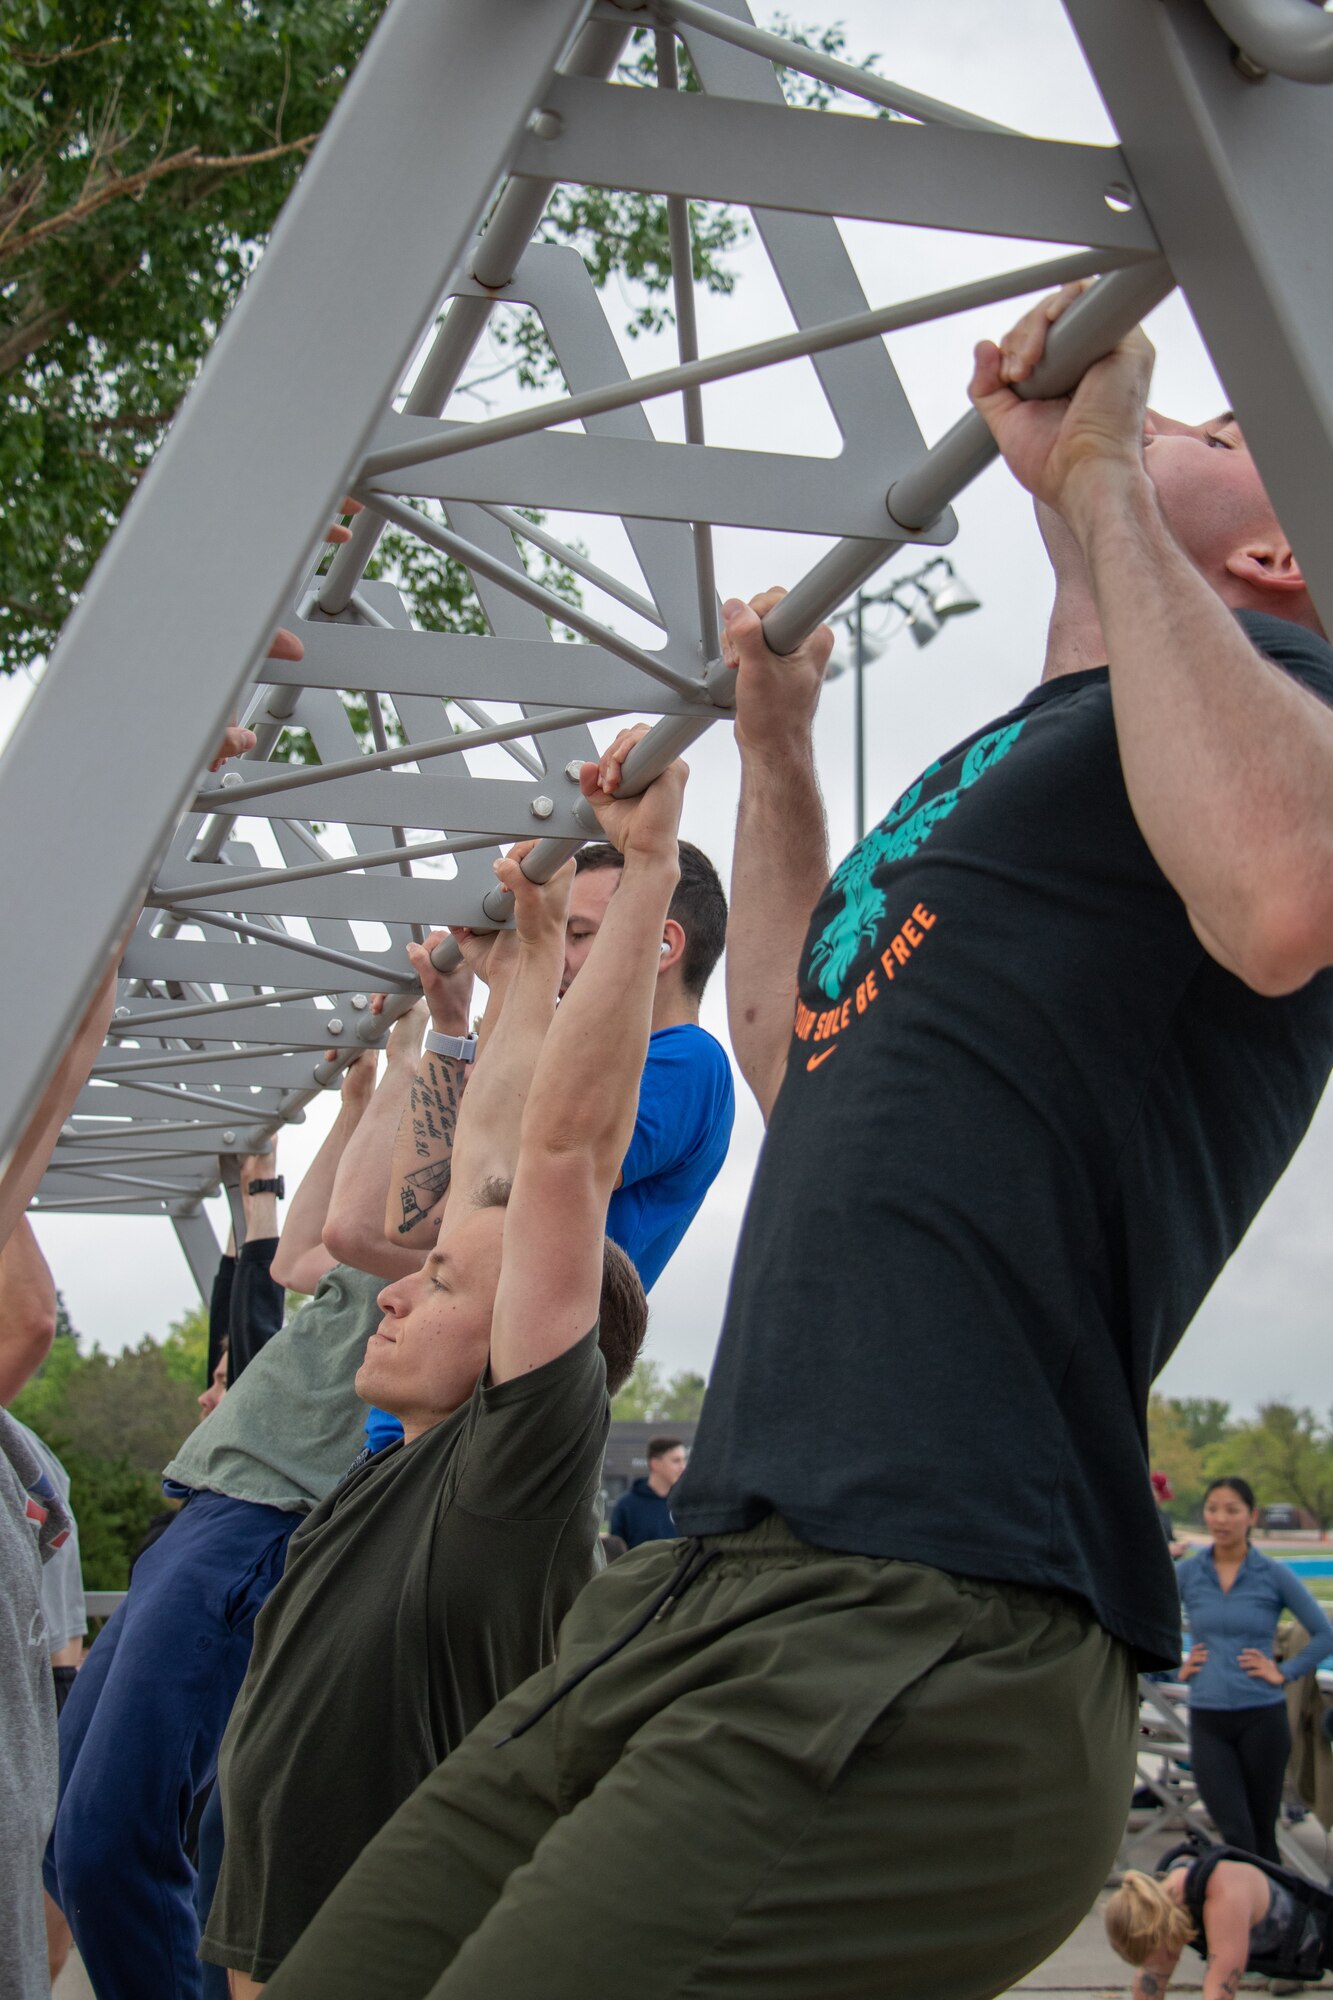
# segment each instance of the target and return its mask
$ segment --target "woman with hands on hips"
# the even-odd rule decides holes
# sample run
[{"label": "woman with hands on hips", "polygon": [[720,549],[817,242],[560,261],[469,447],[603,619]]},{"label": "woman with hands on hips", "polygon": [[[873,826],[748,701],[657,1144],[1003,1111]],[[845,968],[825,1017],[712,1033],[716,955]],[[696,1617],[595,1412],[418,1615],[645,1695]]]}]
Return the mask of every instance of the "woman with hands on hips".
[{"label": "woman with hands on hips", "polygon": [[[1250,1531],[1259,1519],[1253,1493],[1243,1478],[1227,1477],[1214,1480],[1205,1493],[1204,1522],[1212,1538],[1211,1546],[1177,1564],[1177,1580],[1193,1643],[1180,1675],[1190,1686],[1191,1759],[1200,1796],[1226,1844],[1278,1862],[1275,1828],[1291,1741],[1285,1698],[1286,1684],[1310,1672],[1333,1650],[1333,1624],[1292,1570],[1250,1546]],[[1277,1623],[1286,1607],[1311,1634],[1308,1645],[1281,1666],[1272,1656]]]}]

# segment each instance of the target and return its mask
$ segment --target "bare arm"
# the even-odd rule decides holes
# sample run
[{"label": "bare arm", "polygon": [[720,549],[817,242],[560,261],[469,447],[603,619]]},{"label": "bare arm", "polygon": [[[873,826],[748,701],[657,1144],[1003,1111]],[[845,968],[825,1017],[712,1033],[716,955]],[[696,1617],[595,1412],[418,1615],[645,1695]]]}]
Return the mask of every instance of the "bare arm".
[{"label": "bare arm", "polygon": [[84,1085],[105,1037],[115,999],[116,970],[122,947],[118,946],[114,963],[104,976],[0,1177],[0,1245],[6,1243],[26,1209],[45,1172],[64,1123]]},{"label": "bare arm", "polygon": [[1161,1947],[1136,1971],[1132,1989],[1132,2000],[1162,2000],[1167,1991],[1169,1980],[1179,1960],[1180,1952]]},{"label": "bare arm", "polygon": [[341,1157],[365,1110],[374,1086],[377,1056],[369,1050],[354,1061],[344,1073],[340,1109],[321,1148],[291,1198],[270,1273],[276,1283],[296,1292],[313,1293],[323,1275],[331,1268],[336,1260],[323,1244],[322,1234]]},{"label": "bare arm", "polygon": [[1213,588],[1179,547],[1164,520],[1142,456],[1151,345],[1139,331],[1088,372],[1071,400],[1022,403],[1001,379],[1000,351],[986,343],[979,348],[972,393],[1018,479],[1068,523],[1083,552],[1106,645],[1122,769],[1137,824],[1209,953],[1259,993],[1294,991],[1333,960],[1333,710],[1256,652]]},{"label": "bare arm", "polygon": [[[637,799],[621,805],[602,790],[597,766],[583,766],[582,784],[610,838],[626,856],[621,880],[589,955],[545,1038],[522,1124],[521,1144],[505,1230],[505,1252],[492,1320],[491,1373],[500,1382],[552,1361],[586,1333],[598,1318],[607,1205],[634,1129],[640,1075],[647,1052],[662,930],[679,874],[677,836],[686,767],[676,763]],[[508,1010],[488,1062],[509,1025]]]},{"label": "bare arm", "polygon": [[[512,1181],[518,1165],[524,1114],[541,1050],[555,1017],[564,957],[565,929],[573,867],[569,863],[548,885],[529,884],[519,865],[534,843],[517,843],[496,866],[500,880],[515,893],[516,933],[498,938],[488,972],[492,979],[492,1003],[483,1022],[482,1044],[459,1119],[453,1159],[453,1188],[466,1199],[490,1181]],[[440,1240],[448,1234],[455,1211],[451,1205],[445,1211]]]},{"label": "bare arm", "polygon": [[424,1002],[397,1019],[390,1033],[384,1072],[370,1102],[345,1145],[336,1172],[322,1232],[323,1247],[336,1261],[390,1282],[419,1269],[426,1250],[388,1243],[382,1226],[400,1120],[417,1075],[426,1016]]},{"label": "bare arm", "polygon": [[730,1034],[738,1062],[767,1122],[784,1075],[791,1036],[800,956],[812,910],[828,879],[827,833],[813,759],[811,723],[833,636],[824,626],[786,660],[771,654],[763,643],[760,618],[784,593],[770,590],[747,607],[728,602],[723,657],[738,670],[736,736],[741,758],[741,784],[727,937],[726,980]]},{"label": "bare arm", "polygon": [[[393,1140],[383,1215],[383,1236],[390,1244],[425,1254],[434,1245],[451,1178],[455,1134],[468,1065],[456,1059],[420,1050]],[[431,964],[430,953],[446,934],[433,932],[421,946],[411,945],[407,950],[422,984],[432,1027],[440,1032],[462,1037],[468,1034],[473,975],[470,965],[451,975],[440,975]]]},{"label": "bare arm", "polygon": [[0,1405],[8,1405],[47,1356],[55,1333],[57,1302],[53,1279],[27,1218],[22,1215],[0,1254]]}]

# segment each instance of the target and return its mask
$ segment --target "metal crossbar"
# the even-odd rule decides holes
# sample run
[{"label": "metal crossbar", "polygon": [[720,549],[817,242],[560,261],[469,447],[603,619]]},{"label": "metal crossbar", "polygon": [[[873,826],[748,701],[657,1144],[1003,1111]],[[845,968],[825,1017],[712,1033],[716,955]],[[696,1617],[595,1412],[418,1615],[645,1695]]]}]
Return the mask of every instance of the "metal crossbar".
[{"label": "metal crossbar", "polygon": [[[0,1137],[12,1143],[77,1016],[97,965],[142,894],[107,1047],[62,1134],[38,1207],[170,1214],[202,1284],[217,1254],[200,1202],[222,1182],[219,1156],[260,1147],[413,1001],[402,947],[435,926],[509,921],[490,863],[500,843],[541,833],[528,871],[547,873],[594,831],[576,780],[599,723],[640,715],[654,724],[626,770],[635,788],[731,711],[730,678],[720,663],[714,532],[810,532],[830,543],[765,623],[770,645],[787,652],[905,542],[939,546],[955,532],[951,504],[994,454],[988,432],[971,413],[928,450],[883,336],[1082,276],[1098,280],[1056,330],[1038,391],[1063,390],[1171,287],[1182,284],[1326,615],[1333,598],[1333,265],[1305,253],[1321,236],[1333,146],[1329,94],[1286,77],[1320,72],[1326,17],[1304,0],[1207,0],[1222,27],[1194,0],[1065,0],[1121,144],[1071,145],[1031,138],[757,27],[741,0],[657,0],[649,10],[576,0],[394,0],[301,180],[271,244],[92,580],[0,767],[0,850],[41,857],[12,876],[0,978],[17,994],[41,967],[44,1006],[17,1009],[0,1078]],[[559,183],[645,191],[664,200],[677,350],[673,364],[633,376],[582,257],[541,237]],[[696,311],[691,203],[742,206],[791,311],[790,330],[710,353]],[[1047,243],[1040,261],[881,305],[866,299],[837,218]],[[798,359],[810,366],[842,443],[831,459],[790,448],[778,413],[753,449],[709,440],[702,390]],[[464,420],[456,398],[499,306],[535,316],[566,392]],[[419,631],[393,575],[369,574],[390,528],[461,567],[481,615],[476,633]],[[633,563],[573,544],[570,517],[619,519]],[[222,722],[237,713],[257,734],[254,750],[218,774],[204,771]],[[836,111],[790,108],[779,78],[790,70],[841,94]],[[322,527],[345,492],[364,500],[347,543],[323,563]],[[653,36],[655,87],[619,67],[636,29]],[[655,437],[647,406],[680,397],[683,443]],[[533,550],[596,599],[573,603],[526,565]],[[266,656],[279,622],[301,636],[301,662]],[[136,733],[151,705],[152,756]]]}]

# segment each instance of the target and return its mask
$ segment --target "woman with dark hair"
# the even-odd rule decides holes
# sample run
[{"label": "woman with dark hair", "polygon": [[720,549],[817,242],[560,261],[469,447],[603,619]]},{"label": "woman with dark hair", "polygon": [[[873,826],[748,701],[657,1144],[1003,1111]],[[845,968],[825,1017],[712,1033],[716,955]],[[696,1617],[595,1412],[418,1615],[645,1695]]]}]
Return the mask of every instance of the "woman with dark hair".
[{"label": "woman with dark hair", "polygon": [[[1293,1571],[1250,1547],[1250,1532],[1258,1518],[1253,1492],[1245,1480],[1229,1476],[1212,1481],[1204,1497],[1204,1519],[1212,1546],[1177,1564],[1177,1578],[1193,1644],[1180,1674],[1190,1684],[1191,1759],[1200,1796],[1227,1845],[1278,1862],[1275,1828],[1291,1741],[1285,1699],[1286,1684],[1312,1671],[1333,1649],[1333,1625]],[[1307,1646],[1281,1666],[1272,1658],[1276,1626],[1285,1606],[1311,1634]]]}]

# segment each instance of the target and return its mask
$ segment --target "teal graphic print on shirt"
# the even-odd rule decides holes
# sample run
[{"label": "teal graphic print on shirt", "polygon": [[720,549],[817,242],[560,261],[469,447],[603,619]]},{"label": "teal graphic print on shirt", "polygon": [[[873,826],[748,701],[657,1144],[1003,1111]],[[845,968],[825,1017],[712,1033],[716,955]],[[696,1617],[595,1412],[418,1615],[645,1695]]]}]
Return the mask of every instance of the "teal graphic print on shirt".
[{"label": "teal graphic print on shirt", "polygon": [[911,858],[928,839],[936,826],[953,812],[963,794],[1010,751],[1023,728],[1026,718],[978,738],[964,757],[958,783],[920,803],[927,784],[942,768],[938,761],[930,766],[838,867],[831,885],[843,895],[843,908],[832,917],[812,949],[809,972],[829,999],[839,998],[847,974],[865,947],[875,948],[886,907],[882,891],[875,885],[874,874],[881,865]]}]

